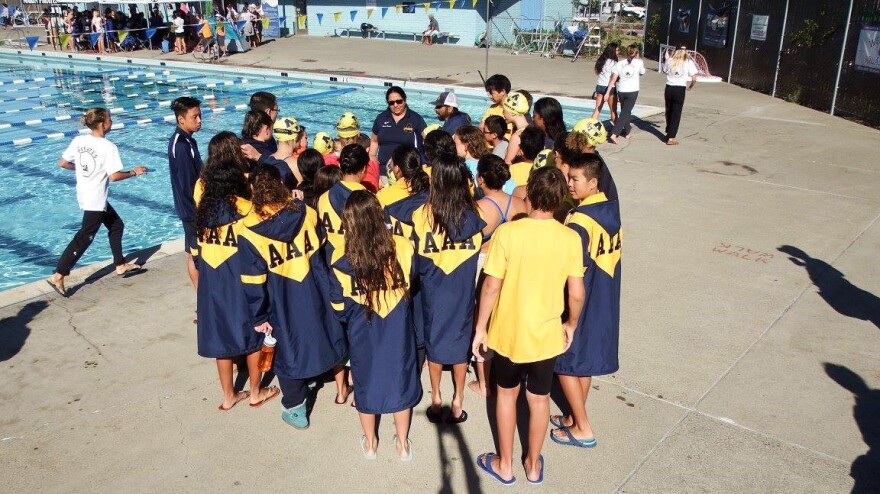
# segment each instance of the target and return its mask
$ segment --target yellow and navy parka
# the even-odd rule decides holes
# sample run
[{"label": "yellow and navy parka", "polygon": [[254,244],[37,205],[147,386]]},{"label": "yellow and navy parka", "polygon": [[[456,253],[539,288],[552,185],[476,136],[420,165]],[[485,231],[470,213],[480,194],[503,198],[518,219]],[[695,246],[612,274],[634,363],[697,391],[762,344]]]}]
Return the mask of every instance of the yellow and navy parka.
[{"label": "yellow and navy parka", "polygon": [[325,240],[322,244],[323,253],[328,266],[332,265],[340,255],[337,251],[342,252],[345,232],[342,225],[342,218],[345,202],[354,190],[366,190],[364,186],[359,183],[345,181],[344,180],[336,183],[318,199],[318,222]]},{"label": "yellow and navy parka", "polygon": [[317,213],[300,201],[294,201],[292,207],[281,209],[264,220],[255,215],[245,221],[246,228],[239,236],[241,282],[248,302],[252,327],[268,321],[273,329],[272,335],[277,339],[273,368],[275,374],[285,378],[306,379],[319,375],[341,362],[346,353],[347,347],[343,331],[330,305],[329,272],[319,252],[320,242],[317,225]]},{"label": "yellow and navy parka", "polygon": [[584,199],[571,213],[566,224],[580,235],[584,252],[583,259],[585,270],[584,281],[586,292],[586,298],[570,348],[556,359],[555,372],[559,374],[585,377],[610,374],[619,370],[618,351],[620,314],[622,232],[618,201],[609,201],[604,193],[598,193]]},{"label": "yellow and navy parka", "polygon": [[368,315],[364,292],[355,281],[353,270],[343,252],[337,252],[339,256],[332,266],[333,303],[341,322],[346,326],[357,410],[362,413],[376,414],[393,413],[410,408],[419,402],[422,390],[417,367],[417,353],[412,322],[412,312],[409,288],[414,275],[415,263],[413,248],[409,241],[393,235],[396,256],[402,270],[403,280],[388,280],[389,289],[380,294],[380,304],[376,312]]},{"label": "yellow and navy parka", "polygon": [[198,234],[198,252],[193,256],[199,271],[199,282],[197,292],[197,335],[199,355],[210,358],[228,358],[251,353],[258,350],[262,344],[263,335],[255,332],[252,325],[247,302],[240,280],[239,247],[238,237],[244,230],[246,221],[255,217],[250,201],[237,197],[235,213],[219,219],[219,223]]},{"label": "yellow and navy parka", "polygon": [[[413,228],[412,215],[414,211],[425,203],[429,192],[425,190],[391,203],[384,208],[386,225],[388,225],[393,235],[413,242]],[[420,286],[420,281],[417,276],[411,283],[410,291],[413,308],[413,326],[415,333],[417,348],[424,348],[424,334],[423,297]]]},{"label": "yellow and navy parka", "polygon": [[448,365],[468,362],[473,326],[476,276],[479,252],[482,244],[482,229],[487,225],[475,211],[465,211],[462,226],[456,232],[449,225],[442,234],[435,231],[429,205],[423,205],[412,212],[412,239],[417,259],[416,263],[422,300],[422,315],[424,322],[424,334],[427,359],[432,362]]}]

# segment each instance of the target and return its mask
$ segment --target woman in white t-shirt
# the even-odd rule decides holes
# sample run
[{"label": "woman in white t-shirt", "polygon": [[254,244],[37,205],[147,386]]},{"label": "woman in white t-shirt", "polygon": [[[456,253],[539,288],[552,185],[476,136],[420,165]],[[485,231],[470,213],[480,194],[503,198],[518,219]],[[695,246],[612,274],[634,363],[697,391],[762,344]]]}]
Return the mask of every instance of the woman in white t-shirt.
[{"label": "woman in white t-shirt", "polygon": [[92,14],[93,15],[91,23],[92,31],[94,33],[99,34],[96,47],[98,53],[104,53],[105,51],[104,36],[105,38],[104,20],[100,13],[99,9],[93,9]]},{"label": "woman in white t-shirt", "polygon": [[606,93],[610,93],[607,98],[612,124],[616,122],[617,118],[617,102],[616,93],[613,88],[609,91],[608,87],[612,73],[613,67],[618,63],[619,49],[619,44],[611,42],[607,45],[595,64],[595,71],[598,77],[593,95],[595,102],[595,107],[591,119],[598,120],[602,108],[606,100]]},{"label": "woman in white t-shirt", "polygon": [[609,137],[610,142],[617,144],[617,137],[622,136],[629,138],[631,129],[631,114],[638,96],[640,85],[639,77],[645,73],[645,68],[640,56],[640,50],[637,44],[630,44],[628,48],[627,59],[619,61],[613,68],[606,96],[609,97],[612,86],[616,89],[618,99],[621,105],[621,111]]},{"label": "woman in white t-shirt", "polygon": [[66,297],[64,279],[92,242],[102,223],[109,231],[109,240],[117,275],[133,274],[142,270],[140,265],[127,263],[124,258],[121,243],[124,227],[124,223],[108,201],[108,183],[144,174],[148,171],[146,167],[138,166],[124,172],[117,146],[104,137],[112,125],[111,115],[105,108],[93,108],[86,111],[80,121],[91,130],[90,134],[76,136],[59,159],[59,167],[76,171],[76,190],[79,207],[84,211],[80,229],[66,248],[57,264],[55,272],[47,281],[59,295]]},{"label": "woman in white t-shirt", "polygon": [[697,81],[698,70],[694,62],[688,58],[687,47],[680,47],[675,50],[666,67],[667,80],[664,93],[665,105],[666,127],[665,132],[667,145],[678,145],[676,138],[681,118],[682,111],[685,99],[686,91],[692,89]]},{"label": "woman in white t-shirt", "polygon": [[175,49],[175,54],[186,54],[187,50],[186,51],[185,29],[184,30],[185,23],[184,14],[178,10],[174,14],[173,23],[174,27]]}]

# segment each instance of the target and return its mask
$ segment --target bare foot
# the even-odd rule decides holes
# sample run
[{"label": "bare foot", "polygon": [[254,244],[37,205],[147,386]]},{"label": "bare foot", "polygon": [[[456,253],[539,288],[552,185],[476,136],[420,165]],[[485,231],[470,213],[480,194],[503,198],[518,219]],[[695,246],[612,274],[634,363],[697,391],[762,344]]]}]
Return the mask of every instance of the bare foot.
[{"label": "bare foot", "polygon": [[230,397],[226,397],[223,402],[218,408],[218,410],[223,411],[228,411],[232,408],[239,402],[248,398],[250,393],[246,391],[243,391],[236,393]]},{"label": "bare foot", "polygon": [[491,394],[479,381],[475,380],[468,383],[469,389],[476,394],[482,397],[487,398],[491,396]]}]

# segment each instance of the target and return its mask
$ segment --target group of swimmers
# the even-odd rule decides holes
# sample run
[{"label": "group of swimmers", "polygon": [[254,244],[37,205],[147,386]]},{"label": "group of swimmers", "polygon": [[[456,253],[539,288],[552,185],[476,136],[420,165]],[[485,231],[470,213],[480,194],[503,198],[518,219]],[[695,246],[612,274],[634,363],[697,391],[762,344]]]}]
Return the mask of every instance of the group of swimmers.
[{"label": "group of swimmers", "polygon": [[[226,412],[245,399],[255,409],[280,396],[283,421],[299,430],[309,428],[308,384],[333,376],[337,404],[356,407],[363,431],[360,446],[364,459],[375,460],[379,444],[376,415],[394,414],[395,452],[403,462],[414,459],[409,433],[412,409],[422,398],[420,374],[426,364],[432,385],[427,417],[433,423],[459,424],[469,419],[463,403],[468,362],[475,359],[478,379],[469,386],[480,396],[496,395],[499,451],[477,456],[478,467],[506,486],[516,481],[512,466],[517,397],[524,382],[529,409],[529,447],[523,463],[528,483],[542,483],[544,467],[541,451],[549,422],[555,426],[549,438],[562,445],[589,448],[597,444],[585,408],[591,377],[618,370],[621,229],[616,187],[596,147],[607,139],[605,129],[597,119],[583,119],[569,132],[562,121],[562,108],[553,97],[533,101],[526,91],[512,91],[508,77],[494,74],[485,84],[492,103],[477,126],[462,125],[451,134],[442,129],[410,130],[412,141],[394,146],[387,164],[376,161],[375,140],[362,133],[357,117],[347,112],[338,119],[335,137],[319,131],[310,145],[304,127],[293,117],[279,117],[278,99],[267,92],[252,95],[241,133],[221,132],[211,138],[204,164],[193,134],[201,129],[200,100],[181,96],[171,106],[178,124],[167,146],[174,204],[184,228],[189,274],[197,294],[196,314],[198,354],[216,361],[223,397],[217,409]],[[76,168],[78,183],[100,170],[104,177],[104,204],[83,205],[90,229],[77,234],[76,253],[81,255],[101,221],[117,220],[106,200],[106,182],[147,172],[141,167],[122,173],[121,165],[99,164],[75,138],[77,153],[65,152],[61,166]],[[556,374],[572,411],[567,415],[549,416],[549,393]],[[262,386],[261,349],[268,341],[275,341],[272,367],[279,386]],[[251,391],[238,391],[233,387],[233,365],[244,359]],[[451,367],[454,392],[449,407],[444,407],[439,385],[445,367]],[[48,282],[63,295],[68,260]],[[109,131],[110,113],[95,108],[87,125],[105,116],[97,128]],[[403,90],[392,86],[385,94],[391,108]],[[125,264],[117,261],[117,273],[141,268]]]}]

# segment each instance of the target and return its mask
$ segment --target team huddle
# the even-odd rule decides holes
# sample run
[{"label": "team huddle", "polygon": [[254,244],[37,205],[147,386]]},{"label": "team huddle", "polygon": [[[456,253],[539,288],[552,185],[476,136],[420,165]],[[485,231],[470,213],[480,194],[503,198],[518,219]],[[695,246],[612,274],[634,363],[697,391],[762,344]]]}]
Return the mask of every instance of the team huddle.
[{"label": "team huddle", "polygon": [[[562,445],[589,448],[598,444],[587,415],[586,401],[592,377],[618,371],[622,232],[616,185],[596,147],[606,141],[605,127],[595,118],[584,119],[567,131],[558,101],[511,90],[510,80],[497,74],[485,82],[492,103],[477,126],[457,110],[457,100],[445,93],[434,103],[444,127],[433,129],[407,107],[404,89],[392,85],[385,93],[388,109],[377,117],[370,136],[362,133],[357,117],[347,112],[337,122],[335,137],[319,131],[310,145],[305,128],[292,117],[279,117],[278,99],[266,92],[254,93],[240,135],[222,131],[210,140],[204,165],[193,134],[201,129],[200,101],[189,97],[178,98],[171,106],[178,123],[167,147],[175,208],[184,226],[189,275],[197,292],[196,314],[198,355],[216,360],[223,397],[218,410],[227,411],[245,400],[255,409],[280,396],[283,421],[299,430],[309,428],[309,384],[327,377],[335,382],[337,404],[356,407],[363,432],[360,445],[364,459],[376,459],[378,448],[377,414],[393,414],[395,454],[403,461],[414,460],[410,432],[412,408],[422,400],[421,372],[427,366],[431,384],[431,403],[425,413],[430,422],[456,424],[468,420],[463,398],[468,367],[474,363],[477,379],[468,386],[478,395],[497,397],[498,452],[478,455],[477,466],[503,485],[514,484],[513,450],[519,389],[524,386],[529,407],[529,446],[523,464],[528,483],[543,482],[542,446],[551,422],[550,440]],[[61,166],[77,169],[77,181],[103,173],[102,199],[83,206],[85,229],[48,283],[64,296],[63,280],[102,223],[119,222],[113,251],[119,274],[141,269],[121,257],[121,221],[107,202],[106,182],[144,173],[144,167],[123,173],[117,156],[111,164],[90,157],[86,172],[79,156],[66,152]],[[556,375],[571,413],[550,417],[549,396]],[[110,128],[110,113],[97,109],[87,124],[98,129],[91,137],[99,141]],[[233,368],[238,359],[245,361],[251,390],[239,391],[233,386]],[[455,391],[447,408],[439,389],[444,369],[451,367]],[[260,386],[267,370],[277,376],[278,386]]]}]

